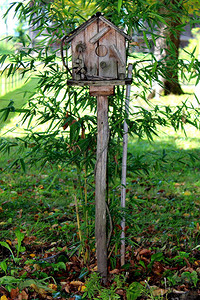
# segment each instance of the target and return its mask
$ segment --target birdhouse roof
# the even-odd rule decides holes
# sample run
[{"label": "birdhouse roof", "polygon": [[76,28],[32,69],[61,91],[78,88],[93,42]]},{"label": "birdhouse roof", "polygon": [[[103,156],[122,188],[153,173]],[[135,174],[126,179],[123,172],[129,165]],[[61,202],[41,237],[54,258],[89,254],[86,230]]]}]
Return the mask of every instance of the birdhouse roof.
[{"label": "birdhouse roof", "polygon": [[118,32],[128,40],[132,40],[132,38],[131,36],[126,34],[123,30],[120,29],[111,22],[102,16],[102,14],[98,12],[85,22],[82,24],[77,28],[71,32],[66,36],[62,39],[66,42],[70,42],[74,37],[87,28],[90,24],[99,19],[112,28]]}]

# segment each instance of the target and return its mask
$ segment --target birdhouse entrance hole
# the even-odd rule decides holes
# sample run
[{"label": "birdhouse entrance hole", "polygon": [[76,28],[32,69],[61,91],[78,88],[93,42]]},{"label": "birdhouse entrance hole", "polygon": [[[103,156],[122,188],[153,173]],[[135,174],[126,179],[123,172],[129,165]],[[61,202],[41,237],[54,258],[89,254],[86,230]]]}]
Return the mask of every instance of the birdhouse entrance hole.
[{"label": "birdhouse entrance hole", "polygon": [[108,54],[108,50],[106,46],[104,45],[100,45],[96,47],[95,52],[97,56],[102,57],[106,56]]}]

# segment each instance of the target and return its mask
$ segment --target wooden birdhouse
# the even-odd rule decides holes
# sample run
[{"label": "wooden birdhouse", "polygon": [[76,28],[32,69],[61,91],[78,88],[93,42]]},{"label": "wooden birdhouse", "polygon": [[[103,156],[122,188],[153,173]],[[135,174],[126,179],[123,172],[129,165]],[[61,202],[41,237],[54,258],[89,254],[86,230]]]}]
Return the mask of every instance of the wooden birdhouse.
[{"label": "wooden birdhouse", "polygon": [[[132,38],[101,15],[101,13],[98,13],[93,16],[87,21],[68,35],[63,38],[62,43],[62,50],[64,44],[71,42],[72,60],[72,79],[68,80],[68,85],[77,85],[82,86],[87,85],[91,86],[96,85],[98,86],[103,85],[122,85],[130,83],[130,79],[126,79],[126,40],[130,41]],[[63,61],[65,56],[62,53]]]}]

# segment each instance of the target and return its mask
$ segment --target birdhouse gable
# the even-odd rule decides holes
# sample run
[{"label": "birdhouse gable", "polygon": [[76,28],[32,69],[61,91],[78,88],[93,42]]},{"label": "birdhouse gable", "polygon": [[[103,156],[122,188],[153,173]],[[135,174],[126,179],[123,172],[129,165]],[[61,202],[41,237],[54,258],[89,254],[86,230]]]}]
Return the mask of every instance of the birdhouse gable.
[{"label": "birdhouse gable", "polygon": [[100,20],[101,20],[110,27],[111,27],[118,32],[123,36],[129,41],[133,40],[132,39],[132,37],[116,26],[111,22],[101,15],[101,13],[97,13],[97,14],[93,16],[88,20],[86,21],[77,28],[70,33],[65,40],[66,43],[71,42],[71,41],[77,34],[83,30],[92,23],[99,19]]},{"label": "birdhouse gable", "polygon": [[68,80],[68,84],[77,85],[93,85],[99,81],[125,80],[126,68],[126,39],[131,41],[131,37],[129,36],[113,24],[98,13],[80,26],[65,38],[65,42],[71,42],[72,58],[72,81]]}]

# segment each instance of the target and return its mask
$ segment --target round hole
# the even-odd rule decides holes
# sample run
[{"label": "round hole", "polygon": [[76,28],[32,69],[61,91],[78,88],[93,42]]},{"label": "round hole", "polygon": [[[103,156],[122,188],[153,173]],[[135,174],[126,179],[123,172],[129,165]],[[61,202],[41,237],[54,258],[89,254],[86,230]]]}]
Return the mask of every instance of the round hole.
[{"label": "round hole", "polygon": [[98,47],[97,45],[95,52],[97,56],[102,57],[106,56],[108,52],[108,51],[107,47],[103,45],[99,45]]}]

